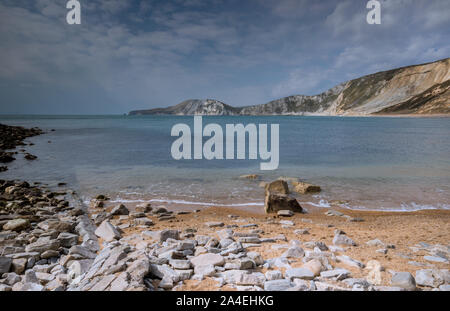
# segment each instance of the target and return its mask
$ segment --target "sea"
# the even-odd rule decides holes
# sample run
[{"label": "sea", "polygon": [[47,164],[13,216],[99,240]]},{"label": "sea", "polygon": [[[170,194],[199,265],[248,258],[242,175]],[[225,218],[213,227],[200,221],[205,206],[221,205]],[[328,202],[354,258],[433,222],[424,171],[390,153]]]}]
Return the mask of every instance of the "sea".
[{"label": "sea", "polygon": [[[34,144],[23,148],[39,158],[34,161],[26,161],[20,153],[6,172],[0,173],[0,179],[14,179],[45,183],[53,187],[62,182],[76,191],[87,204],[100,193],[110,197],[112,203],[134,204],[148,202],[156,206],[187,210],[207,208],[213,206],[257,210],[264,210],[264,190],[260,185],[261,181],[269,182],[280,177],[294,178],[320,186],[323,192],[307,195],[293,194],[305,209],[338,207],[359,210],[412,211],[430,209],[450,209],[450,118],[346,117],[282,116],[203,116],[203,124],[214,123],[224,126],[228,124],[279,124],[279,168],[272,171],[260,171],[261,160],[176,160],[172,158],[171,147],[176,138],[170,135],[173,125],[184,123],[193,127],[193,116],[100,116],[0,115],[0,123],[28,127],[39,127],[47,133],[25,140]],[[261,180],[249,180],[238,177],[247,174],[259,174]]]}]

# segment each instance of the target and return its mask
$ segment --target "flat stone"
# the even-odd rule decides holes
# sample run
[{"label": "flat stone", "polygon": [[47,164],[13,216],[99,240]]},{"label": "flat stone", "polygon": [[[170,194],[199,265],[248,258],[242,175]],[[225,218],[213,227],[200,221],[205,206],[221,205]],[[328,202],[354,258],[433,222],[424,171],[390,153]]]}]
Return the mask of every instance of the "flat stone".
[{"label": "flat stone", "polygon": [[345,235],[341,234],[336,234],[333,240],[333,244],[336,245],[341,245],[356,246],[356,243],[350,238]]},{"label": "flat stone", "polygon": [[174,269],[186,270],[191,268],[191,264],[189,260],[170,260],[169,263]]},{"label": "flat stone", "polygon": [[256,285],[254,286],[264,286],[264,282],[266,281],[265,275],[263,273],[257,272],[253,272],[255,273],[243,274],[242,274],[235,284],[239,285],[250,286]]},{"label": "flat stone", "polygon": [[101,223],[101,224],[95,231],[95,235],[99,237],[108,242],[114,241],[116,239],[120,239],[121,235],[119,231],[107,220],[106,220]]},{"label": "flat stone", "polygon": [[277,210],[277,215],[283,217],[290,217],[294,216],[294,212],[290,210],[279,210],[278,212]]},{"label": "flat stone", "polygon": [[391,285],[395,287],[399,287],[411,291],[416,289],[416,283],[414,277],[408,272],[397,272],[392,276],[391,281]]},{"label": "flat stone", "polygon": [[35,252],[39,253],[43,253],[48,250],[57,250],[60,246],[60,242],[56,240],[39,240],[35,242],[27,245],[25,249],[27,253]]},{"label": "flat stone", "polygon": [[223,227],[224,225],[224,223],[222,222],[206,222],[205,225],[210,228]]},{"label": "flat stone", "polygon": [[285,274],[287,278],[292,279],[296,278],[310,280],[314,279],[314,273],[308,269],[306,268],[292,268],[287,270],[286,270]]},{"label": "flat stone", "polygon": [[116,277],[115,275],[108,275],[106,276],[101,278],[101,280],[94,285],[90,290],[91,291],[105,291],[108,287],[113,281]]},{"label": "flat stone", "polygon": [[205,265],[195,266],[194,272],[196,275],[207,276],[212,276],[216,274],[216,270],[214,266],[215,265],[208,264],[210,265]]},{"label": "flat stone", "polygon": [[3,225],[3,230],[20,231],[21,231],[30,227],[30,223],[29,220],[25,219],[12,219],[14,220],[9,220],[7,223]]},{"label": "flat stone", "polygon": [[341,256],[337,256],[336,258],[341,262],[346,265],[362,269],[363,267],[364,269],[365,265],[359,261],[356,260],[349,257],[350,256],[343,255]]},{"label": "flat stone", "polygon": [[45,288],[41,285],[36,283],[23,283],[19,282],[14,285],[12,289],[14,291],[43,291],[44,289]]},{"label": "flat stone", "polygon": [[265,273],[266,280],[267,279],[269,281],[278,280],[283,278],[282,272],[278,270],[270,270]]},{"label": "flat stone", "polygon": [[223,266],[225,262],[224,259],[221,255],[217,254],[207,253],[208,254],[204,254],[191,258],[191,262],[194,267],[197,266],[213,265],[214,266]]},{"label": "flat stone", "polygon": [[58,251],[52,250],[49,250],[45,251],[45,252],[41,254],[41,258],[46,259],[48,259],[54,257],[59,257],[59,255],[60,255]]},{"label": "flat stone", "polygon": [[291,285],[291,281],[286,279],[277,279],[275,280],[271,280],[264,282],[264,290],[267,291],[283,291],[287,290],[292,287]]},{"label": "flat stone", "polygon": [[435,279],[434,281],[433,270],[431,269],[425,269],[421,270],[417,270],[416,272],[416,276],[415,280],[417,285],[423,286],[434,287]]},{"label": "flat stone", "polygon": [[305,253],[303,249],[301,247],[295,246],[297,247],[290,247],[282,256],[282,257],[291,258],[300,258],[304,257]]},{"label": "flat stone", "polygon": [[320,273],[320,276],[324,278],[333,278],[335,277],[341,280],[345,279],[349,277],[351,273],[348,270],[344,269],[333,269],[335,270],[324,271]]},{"label": "flat stone", "polygon": [[57,239],[60,243],[60,245],[64,247],[69,248],[72,246],[77,244],[78,242],[79,237],[78,235],[66,232],[62,232],[58,235]]},{"label": "flat stone", "polygon": [[444,258],[437,256],[424,256],[424,259],[428,261],[443,263],[449,263],[447,262],[449,261]]},{"label": "flat stone", "polygon": [[84,258],[88,259],[92,259],[96,258],[97,255],[89,249],[80,245],[73,245],[69,250],[69,255],[79,255]]}]

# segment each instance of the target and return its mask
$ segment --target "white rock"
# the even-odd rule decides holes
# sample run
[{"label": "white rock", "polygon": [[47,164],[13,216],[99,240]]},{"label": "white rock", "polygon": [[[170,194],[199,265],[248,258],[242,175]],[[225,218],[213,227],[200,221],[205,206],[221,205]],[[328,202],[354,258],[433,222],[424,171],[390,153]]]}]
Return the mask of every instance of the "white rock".
[{"label": "white rock", "polygon": [[101,223],[101,225],[95,230],[95,234],[99,237],[108,242],[110,242],[116,239],[120,239],[121,238],[121,234],[119,232],[110,222],[106,220]]}]

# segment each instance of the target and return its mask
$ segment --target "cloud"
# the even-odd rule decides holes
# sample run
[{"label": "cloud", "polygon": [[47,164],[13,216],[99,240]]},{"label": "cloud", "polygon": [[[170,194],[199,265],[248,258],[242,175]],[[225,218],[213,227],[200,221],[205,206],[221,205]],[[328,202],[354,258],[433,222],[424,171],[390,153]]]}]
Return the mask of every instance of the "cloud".
[{"label": "cloud", "polygon": [[[450,53],[449,34],[450,22],[446,15],[449,10],[449,1],[430,0],[425,3],[419,0],[382,1],[382,26],[367,25],[365,1],[336,0],[328,1],[297,0],[263,1],[214,0],[210,1],[100,0],[82,1],[82,25],[70,26],[65,23],[65,2],[58,0],[0,0],[0,82],[2,101],[15,104],[0,107],[0,112],[24,112],[28,111],[90,113],[119,113],[134,109],[173,105],[187,98],[201,98],[212,97],[234,105],[250,105],[263,103],[278,97],[295,94],[316,94],[346,80],[376,71],[448,57]],[[61,103],[60,97],[67,98]]]}]

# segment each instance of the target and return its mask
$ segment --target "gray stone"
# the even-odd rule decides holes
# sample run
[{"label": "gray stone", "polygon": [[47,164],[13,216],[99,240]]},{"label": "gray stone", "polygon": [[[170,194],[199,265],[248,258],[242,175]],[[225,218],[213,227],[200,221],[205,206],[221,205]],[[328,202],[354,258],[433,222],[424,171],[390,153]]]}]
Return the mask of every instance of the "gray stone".
[{"label": "gray stone", "polygon": [[286,279],[277,279],[273,280],[270,280],[265,282],[264,285],[264,290],[267,291],[284,291],[289,289],[290,287],[291,289],[291,281]]},{"label": "gray stone", "polygon": [[448,259],[447,261],[446,259],[439,256],[424,256],[424,259],[428,261],[443,263],[448,263]]},{"label": "gray stone", "polygon": [[120,233],[110,222],[106,220],[101,223],[101,224],[95,231],[95,235],[99,237],[108,242],[110,242],[116,239],[120,239],[121,238],[121,234]]},{"label": "gray stone", "polygon": [[153,226],[154,224],[152,220],[146,217],[140,217],[142,218],[137,218],[134,220],[136,225],[145,226]]},{"label": "gray stone", "polygon": [[169,263],[174,269],[186,270],[191,268],[191,264],[189,260],[170,260]]},{"label": "gray stone", "polygon": [[441,285],[439,288],[440,291],[450,291],[450,284],[444,284],[446,285]]},{"label": "gray stone", "polygon": [[54,257],[59,257],[59,252],[54,250],[48,250],[46,251],[41,254],[41,258],[46,259],[48,259]]},{"label": "gray stone", "polygon": [[223,266],[225,262],[223,257],[219,254],[215,254],[207,253],[208,254],[204,254],[191,258],[191,262],[195,268],[195,266],[198,266],[212,265],[215,266]]},{"label": "gray stone", "polygon": [[345,279],[349,277],[351,273],[348,270],[344,269],[333,269],[335,270],[324,271],[320,273],[320,276],[324,278],[333,278],[335,277],[341,280]]},{"label": "gray stone", "polygon": [[0,257],[0,276],[5,273],[8,273],[10,269],[12,263],[12,259],[8,257]]},{"label": "gray stone", "polygon": [[32,270],[28,270],[25,272],[24,281],[26,283],[39,283],[39,281],[36,275],[36,272]]},{"label": "gray stone", "polygon": [[7,285],[12,286],[16,283],[20,282],[21,281],[21,277],[15,273],[13,272],[9,272],[11,273],[7,273],[3,274],[3,277],[2,282]]},{"label": "gray stone", "polygon": [[223,227],[224,225],[224,223],[222,222],[218,222],[212,221],[214,222],[206,222],[205,225],[210,228]]},{"label": "gray stone", "polygon": [[361,269],[365,267],[365,265],[359,261],[356,260],[349,257],[350,256],[343,255],[342,256],[338,256],[336,257],[338,260],[346,265],[358,268],[362,268]]},{"label": "gray stone", "polygon": [[130,281],[130,277],[128,273],[126,272],[121,272],[123,273],[119,274],[117,278],[111,283],[110,288],[111,291],[124,291],[128,288],[130,284],[129,279]]},{"label": "gray stone", "polygon": [[14,291],[43,291],[44,289],[45,288],[41,285],[36,283],[23,283],[19,282],[14,285],[12,289]]},{"label": "gray stone", "polygon": [[89,290],[92,291],[105,291],[108,287],[113,281],[116,277],[115,275],[108,275],[103,277]]},{"label": "gray stone", "polygon": [[194,272],[196,275],[207,276],[211,276],[215,275],[216,271],[214,266],[210,264],[211,265],[205,265],[195,266]]},{"label": "gray stone", "polygon": [[395,287],[399,287],[408,290],[415,290],[416,288],[416,283],[414,277],[408,272],[397,272],[392,276],[391,281],[391,285]]},{"label": "gray stone", "polygon": [[13,259],[11,265],[11,271],[16,273],[17,274],[22,274],[25,270],[27,263],[27,259],[25,258],[19,258],[17,259]]},{"label": "gray stone", "polygon": [[281,271],[277,270],[270,270],[265,273],[265,275],[267,280],[269,281],[278,280],[283,278]]},{"label": "gray stone", "polygon": [[345,235],[341,234],[336,234],[333,240],[333,244],[336,245],[341,245],[356,246],[356,243],[351,239]]},{"label": "gray stone", "polygon": [[254,285],[263,287],[266,280],[264,274],[263,274],[259,272],[253,272],[255,273],[243,274],[239,276],[241,277],[237,280],[236,285],[252,286]]},{"label": "gray stone", "polygon": [[264,264],[264,260],[261,255],[260,253],[252,251],[247,253],[247,257],[253,260],[257,266],[262,265]]},{"label": "gray stone", "polygon": [[170,238],[171,239],[179,240],[179,236],[180,232],[177,230],[172,230],[166,229],[159,232],[159,241],[162,242],[163,242]]},{"label": "gray stone", "polygon": [[54,280],[55,276],[51,274],[47,273],[40,272],[36,272],[35,274],[37,278],[41,283],[41,284],[45,284],[44,285],[53,280]]},{"label": "gray stone", "polygon": [[89,259],[94,259],[96,256],[96,254],[91,251],[87,248],[79,245],[73,245],[69,250],[69,255],[79,255],[84,258]]},{"label": "gray stone", "polygon": [[129,215],[129,210],[122,204],[119,205],[115,207],[111,210],[111,215]]},{"label": "gray stone", "polygon": [[298,278],[307,280],[311,280],[314,279],[314,273],[310,270],[306,268],[293,268],[286,270],[285,274],[287,278],[292,279]]},{"label": "gray stone", "polygon": [[25,249],[27,253],[36,252],[40,254],[41,254],[48,250],[57,250],[60,246],[60,242],[56,240],[39,240],[35,242],[27,245]]},{"label": "gray stone", "polygon": [[424,286],[434,287],[434,279],[432,269],[426,269],[422,270],[417,270],[416,272],[416,276],[415,280],[417,285]]},{"label": "gray stone", "polygon": [[30,223],[29,220],[25,219],[12,219],[14,220],[9,220],[7,223],[3,225],[3,230],[17,231],[21,231],[30,227]]},{"label": "gray stone", "polygon": [[69,248],[72,246],[77,244],[78,242],[79,237],[78,235],[66,232],[62,232],[58,235],[57,239],[60,243],[60,245],[64,247]]},{"label": "gray stone", "polygon": [[302,258],[305,254],[304,250],[300,247],[296,246],[294,247],[290,247],[282,256],[282,257],[291,258]]}]

